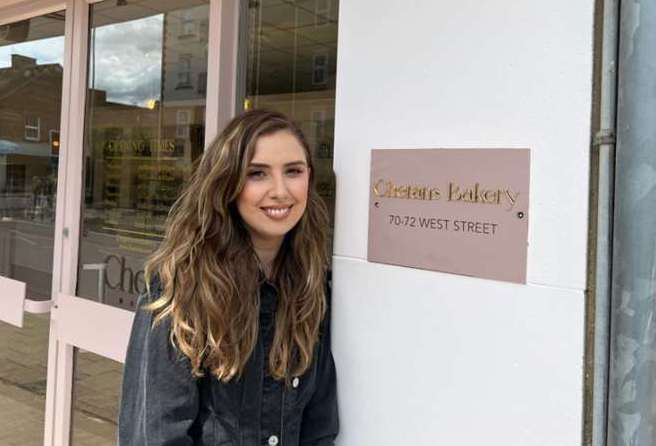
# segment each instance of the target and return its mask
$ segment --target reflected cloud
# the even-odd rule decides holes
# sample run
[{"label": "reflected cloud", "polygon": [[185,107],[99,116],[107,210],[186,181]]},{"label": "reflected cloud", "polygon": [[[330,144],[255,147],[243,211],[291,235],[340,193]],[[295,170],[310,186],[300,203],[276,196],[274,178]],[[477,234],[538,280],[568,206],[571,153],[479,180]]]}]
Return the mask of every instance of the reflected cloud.
[{"label": "reflected cloud", "polygon": [[151,99],[160,99],[163,32],[163,14],[161,14],[136,20],[94,28],[90,48],[92,64],[89,76],[89,87],[106,91],[108,101],[127,104],[145,106]]}]

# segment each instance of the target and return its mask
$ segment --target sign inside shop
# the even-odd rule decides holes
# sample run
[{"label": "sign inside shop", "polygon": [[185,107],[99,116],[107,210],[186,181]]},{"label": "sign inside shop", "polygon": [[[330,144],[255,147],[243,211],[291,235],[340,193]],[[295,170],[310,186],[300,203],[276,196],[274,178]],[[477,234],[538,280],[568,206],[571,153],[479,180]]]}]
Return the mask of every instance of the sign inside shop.
[{"label": "sign inside shop", "polygon": [[372,149],[369,216],[368,261],[391,264],[519,283],[526,283],[529,207],[530,149]]},{"label": "sign inside shop", "polygon": [[175,141],[168,139],[137,139],[133,140],[125,139],[111,139],[104,142],[103,151],[106,156],[152,156],[153,152],[163,155],[172,155],[176,149]]},{"label": "sign inside shop", "polygon": [[135,271],[126,264],[126,258],[123,256],[111,255],[106,257],[104,262],[109,270],[105,276],[105,286],[111,290],[118,290],[127,293],[136,294],[143,293],[146,289],[143,269]]}]

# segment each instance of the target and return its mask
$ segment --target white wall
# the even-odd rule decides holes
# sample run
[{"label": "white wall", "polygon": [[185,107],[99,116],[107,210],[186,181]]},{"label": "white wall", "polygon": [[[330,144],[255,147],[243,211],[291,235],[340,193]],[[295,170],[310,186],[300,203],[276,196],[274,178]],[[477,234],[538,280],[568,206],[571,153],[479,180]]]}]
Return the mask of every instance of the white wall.
[{"label": "white wall", "polygon": [[[334,172],[337,177],[336,234],[334,264],[333,348],[338,368],[342,429],[339,446],[440,445],[581,445],[585,274],[592,65],[593,2],[545,1],[416,0],[404,2],[388,0],[340,1]],[[483,147],[528,147],[532,149],[528,274],[527,286],[370,263],[366,262],[370,152],[371,148]]]}]

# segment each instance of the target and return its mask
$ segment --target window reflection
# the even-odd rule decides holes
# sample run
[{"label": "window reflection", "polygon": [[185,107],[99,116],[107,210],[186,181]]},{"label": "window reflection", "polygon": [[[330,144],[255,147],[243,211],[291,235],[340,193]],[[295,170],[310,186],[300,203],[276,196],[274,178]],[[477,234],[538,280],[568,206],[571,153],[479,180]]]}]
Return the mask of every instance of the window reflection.
[{"label": "window reflection", "polygon": [[178,8],[179,2],[150,1],[133,1],[119,7],[115,2],[103,2],[92,5],[85,138],[85,198],[82,212],[83,230],[80,247],[78,295],[123,308],[134,308],[137,294],[144,290],[143,263],[161,240],[167,213],[190,175],[193,161],[203,152],[205,124],[205,104],[209,11],[206,1],[186,2],[184,8]]},{"label": "window reflection", "polygon": [[64,11],[0,26],[0,275],[27,283],[27,298],[41,300],[50,298],[52,275],[52,263],[59,143],[61,100],[63,75],[64,29]]}]

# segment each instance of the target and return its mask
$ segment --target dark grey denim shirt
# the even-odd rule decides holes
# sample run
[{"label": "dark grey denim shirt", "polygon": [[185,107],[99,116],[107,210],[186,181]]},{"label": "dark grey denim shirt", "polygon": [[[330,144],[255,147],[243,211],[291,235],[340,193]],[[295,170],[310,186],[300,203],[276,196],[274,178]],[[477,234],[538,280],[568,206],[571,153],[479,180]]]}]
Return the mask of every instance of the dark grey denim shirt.
[{"label": "dark grey denim shirt", "polygon": [[[142,305],[159,297],[160,287],[155,282],[150,295],[140,295],[132,330],[125,365],[119,419],[119,446],[184,446],[189,445],[262,446],[332,446],[338,431],[338,420],[335,367],[330,347],[330,321],[328,312],[321,328],[320,342],[316,346],[312,365],[307,372],[289,385],[279,382],[276,386],[266,374],[265,358],[271,341],[264,338],[273,334],[261,325],[257,344],[242,376],[227,383],[221,382],[208,373],[202,378],[194,378],[191,373],[189,360],[175,349],[169,341],[170,321],[164,321],[152,330],[152,313],[142,309]],[[263,300],[266,293],[276,293],[273,287],[263,284],[260,291]]]}]

